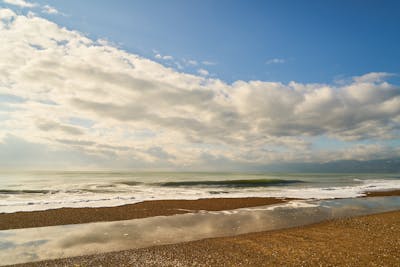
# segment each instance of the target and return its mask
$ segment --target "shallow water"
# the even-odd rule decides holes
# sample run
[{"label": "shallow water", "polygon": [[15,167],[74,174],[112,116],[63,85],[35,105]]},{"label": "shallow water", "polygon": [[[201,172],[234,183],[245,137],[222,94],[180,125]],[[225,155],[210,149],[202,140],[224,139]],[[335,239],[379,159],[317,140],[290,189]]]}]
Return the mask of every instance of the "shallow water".
[{"label": "shallow water", "polygon": [[114,206],[156,199],[191,199],[221,197],[282,197],[323,199],[357,197],[367,190],[377,190],[400,189],[400,180],[398,174],[315,174],[293,173],[289,174],[251,173],[191,173],[169,172],[48,172],[0,172],[0,212],[8,212],[42,210],[66,207],[91,207]]},{"label": "shallow water", "polygon": [[155,245],[168,244],[202,239],[210,237],[229,236],[247,233],[292,227],[314,223],[329,219],[369,214],[395,210],[400,210],[400,197],[377,197],[369,198],[310,201],[293,201],[286,204],[240,209],[228,211],[205,212],[168,216],[161,216],[123,221],[46,227],[0,231],[0,263],[5,265],[19,263],[74,256],[146,247]]}]

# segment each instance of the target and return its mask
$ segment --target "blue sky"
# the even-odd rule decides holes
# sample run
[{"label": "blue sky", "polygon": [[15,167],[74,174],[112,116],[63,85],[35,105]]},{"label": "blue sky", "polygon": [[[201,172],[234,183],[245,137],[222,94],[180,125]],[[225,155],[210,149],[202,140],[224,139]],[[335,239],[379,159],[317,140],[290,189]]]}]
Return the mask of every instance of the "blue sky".
[{"label": "blue sky", "polygon": [[[322,83],[364,74],[368,72],[382,72],[397,73],[400,68],[400,53],[398,28],[400,24],[398,14],[400,7],[400,1],[250,1],[214,1],[210,0],[200,1],[95,1],[35,1],[42,4],[50,4],[68,16],[47,15],[47,17],[66,27],[83,32],[95,39],[104,38],[119,45],[125,50],[148,57],[154,56],[153,49],[164,55],[170,55],[178,60],[191,59],[198,61],[210,61],[218,64],[206,67],[210,73],[228,82],[239,80],[266,80],[287,82],[293,80],[300,82],[317,82]],[[186,68],[189,72],[197,69]]]},{"label": "blue sky", "polygon": [[0,5],[0,34],[5,43],[0,52],[0,101],[0,144],[5,152],[0,157],[5,165],[14,166],[10,154],[20,158],[25,146],[30,155],[37,153],[41,157],[21,159],[19,163],[39,167],[54,165],[94,168],[105,165],[111,168],[173,168],[182,167],[202,169],[206,167],[259,166],[279,162],[322,162],[344,159],[365,160],[400,156],[400,90],[399,1],[102,1],[53,1],[1,0]]}]

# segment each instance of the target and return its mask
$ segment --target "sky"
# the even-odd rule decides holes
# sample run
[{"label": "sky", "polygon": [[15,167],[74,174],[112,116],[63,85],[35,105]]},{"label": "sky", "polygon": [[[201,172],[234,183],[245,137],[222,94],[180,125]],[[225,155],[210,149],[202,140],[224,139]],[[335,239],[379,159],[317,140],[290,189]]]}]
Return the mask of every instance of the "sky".
[{"label": "sky", "polygon": [[48,1],[0,0],[0,168],[57,169],[123,169],[212,170],[251,169],[278,163],[320,163],[341,160],[368,160],[400,157],[400,68],[399,1],[129,1]]}]

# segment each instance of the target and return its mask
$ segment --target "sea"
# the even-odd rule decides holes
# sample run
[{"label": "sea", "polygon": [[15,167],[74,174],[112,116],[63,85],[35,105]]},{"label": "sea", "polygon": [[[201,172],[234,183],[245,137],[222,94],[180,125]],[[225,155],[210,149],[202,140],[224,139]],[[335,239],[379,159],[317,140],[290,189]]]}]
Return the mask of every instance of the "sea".
[{"label": "sea", "polygon": [[21,211],[30,211],[45,210],[66,207],[109,207],[135,203],[150,200],[183,199],[217,198],[258,197],[268,197],[318,199],[351,198],[362,196],[367,191],[378,191],[396,189],[400,189],[400,174],[375,174],[299,173],[238,173],[174,172],[133,172],[99,171],[4,171],[0,173],[0,213],[9,213]]}]

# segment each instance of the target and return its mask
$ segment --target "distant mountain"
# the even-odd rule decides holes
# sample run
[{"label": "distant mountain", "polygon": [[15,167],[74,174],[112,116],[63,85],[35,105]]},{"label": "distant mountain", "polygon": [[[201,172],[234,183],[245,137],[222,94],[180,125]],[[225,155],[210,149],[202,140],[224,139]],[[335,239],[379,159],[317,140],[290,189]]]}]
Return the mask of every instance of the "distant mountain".
[{"label": "distant mountain", "polygon": [[278,164],[270,165],[263,168],[262,167],[263,171],[281,172],[319,172],[342,173],[400,173],[400,158],[394,158],[390,159],[383,159],[362,161],[352,160],[345,160],[335,161],[323,163],[300,163]]}]

